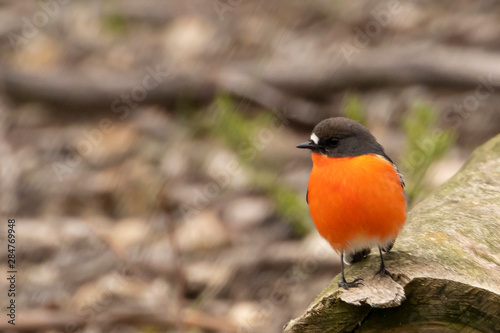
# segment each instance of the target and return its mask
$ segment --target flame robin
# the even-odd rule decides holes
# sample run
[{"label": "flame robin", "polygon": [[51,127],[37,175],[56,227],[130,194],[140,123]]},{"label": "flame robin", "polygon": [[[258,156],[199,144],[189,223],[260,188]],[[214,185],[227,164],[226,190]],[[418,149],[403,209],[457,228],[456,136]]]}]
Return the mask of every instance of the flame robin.
[{"label": "flame robin", "polygon": [[312,151],[313,166],[308,184],[306,199],[309,205],[311,216],[319,232],[341,256],[341,281],[338,286],[347,289],[361,284],[360,278],[347,282],[344,275],[344,262],[349,263],[361,260],[369,254],[372,247],[378,246],[381,260],[380,268],[377,274],[390,275],[385,266],[382,251],[387,252],[391,249],[398,234],[406,221],[406,199],[404,191],[404,181],[396,166],[386,154],[383,148],[366,128],[354,120],[342,117],[336,117],[323,120],[315,126],[309,141],[298,145],[297,148],[306,148]]}]

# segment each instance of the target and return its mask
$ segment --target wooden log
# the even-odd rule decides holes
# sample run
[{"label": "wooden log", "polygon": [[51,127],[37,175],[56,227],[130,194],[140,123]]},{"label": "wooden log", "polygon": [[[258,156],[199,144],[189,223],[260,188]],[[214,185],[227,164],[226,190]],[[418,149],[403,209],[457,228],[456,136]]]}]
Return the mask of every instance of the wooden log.
[{"label": "wooden log", "polygon": [[462,90],[473,90],[480,86],[486,86],[493,91],[500,87],[500,71],[497,65],[500,61],[499,54],[494,52],[487,52],[471,48],[467,49],[444,46],[436,44],[426,44],[415,43],[404,47],[393,46],[389,47],[368,48],[347,57],[341,51],[328,56],[318,55],[314,62],[308,63],[308,67],[296,61],[283,62],[282,59],[271,59],[265,66],[261,65],[259,71],[253,70],[255,76],[283,90],[314,96],[319,96],[334,92],[352,88],[361,89],[378,88],[384,86],[400,87],[414,85],[421,85],[439,88]]},{"label": "wooden log", "polygon": [[339,276],[335,277],[329,286],[313,301],[304,314],[285,325],[286,333],[316,332],[500,332],[500,135],[480,147],[462,169],[436,192],[415,206],[409,214],[407,223],[391,252],[384,255],[388,268],[394,275],[394,280],[390,277],[373,276],[379,265],[378,255],[371,255],[364,261],[349,266],[346,270],[347,278],[363,277],[365,285],[347,290],[338,287]]},{"label": "wooden log", "polygon": [[[284,106],[310,112],[322,105],[328,105],[332,94],[348,89],[361,89],[386,86],[398,87],[412,85],[424,85],[447,89],[474,90],[479,87],[498,94],[500,86],[500,58],[498,53],[481,51],[473,49],[459,49],[437,45],[416,44],[404,48],[384,47],[363,50],[348,58],[340,50],[331,54],[318,54],[305,65],[302,59],[293,59],[284,61],[280,56],[265,62],[261,60],[208,64],[188,72],[182,72],[174,66],[162,64],[170,73],[155,89],[149,90],[142,103],[176,104],[181,98],[203,104],[211,102],[216,91],[228,92],[251,100],[268,107],[280,109]],[[141,85],[144,78],[128,75],[111,77],[107,74],[99,79],[82,78],[80,73],[61,69],[42,75],[27,74],[0,62],[0,85],[11,98],[24,101],[38,101],[77,106],[107,106],[122,95]]]},{"label": "wooden log", "polygon": [[[170,72],[167,67],[149,66],[150,71],[145,70],[144,76],[110,77],[103,77],[96,79],[83,78],[73,72],[61,70],[48,75],[33,75],[10,69],[6,66],[0,66],[0,85],[8,96],[19,101],[36,101],[74,107],[100,107],[111,108],[114,100],[120,100],[122,95],[133,93],[135,88],[147,92],[139,101],[133,101],[144,104],[159,104],[174,105],[185,100],[190,102],[204,104],[213,100],[215,89],[212,80],[205,75],[197,72],[188,73]],[[144,80],[146,76],[151,76],[150,72],[159,71],[163,72],[156,87],[151,89],[144,86]]]}]

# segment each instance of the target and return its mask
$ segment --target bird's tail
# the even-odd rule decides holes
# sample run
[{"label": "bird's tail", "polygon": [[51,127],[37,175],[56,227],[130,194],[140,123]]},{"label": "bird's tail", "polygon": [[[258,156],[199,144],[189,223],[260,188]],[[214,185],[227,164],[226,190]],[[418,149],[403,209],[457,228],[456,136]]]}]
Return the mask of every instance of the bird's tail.
[{"label": "bird's tail", "polygon": [[387,243],[382,247],[382,251],[387,252],[388,252],[393,248],[395,241],[395,239]]},{"label": "bird's tail", "polygon": [[354,251],[350,251],[345,253],[344,258],[344,262],[347,264],[351,264],[362,260],[368,256],[370,254],[371,250],[370,248],[363,248],[365,249]]},{"label": "bird's tail", "polygon": [[[351,264],[360,261],[364,259],[371,253],[371,249],[369,248],[365,248],[361,250],[351,251],[346,251],[344,254],[344,262],[347,264]],[[393,248],[395,241],[396,240],[392,240],[388,242],[380,245],[383,252],[388,252]]]}]

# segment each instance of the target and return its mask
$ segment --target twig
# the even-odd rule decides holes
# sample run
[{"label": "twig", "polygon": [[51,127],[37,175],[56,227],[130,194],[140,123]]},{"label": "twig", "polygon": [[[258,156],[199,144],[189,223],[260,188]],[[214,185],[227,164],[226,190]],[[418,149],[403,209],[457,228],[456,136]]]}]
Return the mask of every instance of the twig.
[{"label": "twig", "polygon": [[177,332],[181,333],[185,332],[185,324],[183,320],[186,314],[183,309],[184,305],[184,299],[186,280],[185,273],[182,264],[181,253],[176,238],[174,221],[170,217],[171,208],[169,204],[168,198],[165,197],[165,191],[160,191],[158,196],[160,208],[162,211],[162,218],[164,219],[167,231],[167,235],[169,240],[172,251],[174,271],[175,271],[176,289],[176,326]]}]

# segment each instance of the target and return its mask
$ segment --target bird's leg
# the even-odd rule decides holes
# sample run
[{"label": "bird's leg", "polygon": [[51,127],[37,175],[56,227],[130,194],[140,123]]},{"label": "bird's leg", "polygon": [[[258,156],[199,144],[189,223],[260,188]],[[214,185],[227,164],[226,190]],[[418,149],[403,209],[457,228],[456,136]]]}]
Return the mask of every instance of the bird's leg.
[{"label": "bird's leg", "polygon": [[341,287],[342,287],[347,290],[350,288],[348,287],[356,287],[361,284],[363,284],[360,282],[358,282],[363,280],[362,278],[358,278],[352,281],[353,282],[348,282],[345,280],[344,269],[344,253],[342,250],[341,255],[341,282],[338,282],[338,286]]},{"label": "bird's leg", "polygon": [[387,270],[383,259],[382,250],[380,246],[379,245],[379,250],[381,262],[379,270],[377,271],[375,275],[381,274],[380,275],[382,276],[387,275],[391,277],[392,277],[392,274]]}]

